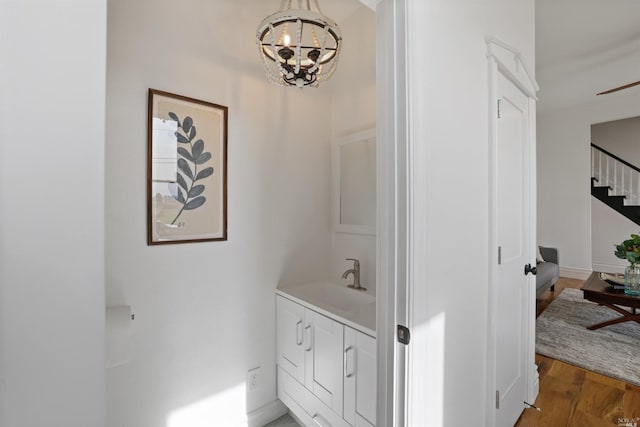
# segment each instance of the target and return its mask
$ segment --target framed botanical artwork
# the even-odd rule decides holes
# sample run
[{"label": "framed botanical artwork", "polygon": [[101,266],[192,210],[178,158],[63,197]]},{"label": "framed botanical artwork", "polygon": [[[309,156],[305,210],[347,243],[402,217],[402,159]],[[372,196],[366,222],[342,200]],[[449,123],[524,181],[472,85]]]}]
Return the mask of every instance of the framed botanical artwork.
[{"label": "framed botanical artwork", "polygon": [[148,104],[147,212],[147,245],[227,240],[227,107],[149,88]]}]

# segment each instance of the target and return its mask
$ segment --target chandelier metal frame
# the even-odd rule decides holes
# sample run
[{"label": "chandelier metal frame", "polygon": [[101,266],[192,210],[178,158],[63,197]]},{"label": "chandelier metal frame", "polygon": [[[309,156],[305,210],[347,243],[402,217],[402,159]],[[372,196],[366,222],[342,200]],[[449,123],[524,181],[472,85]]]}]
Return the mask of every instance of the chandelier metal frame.
[{"label": "chandelier metal frame", "polygon": [[279,10],[265,18],[258,26],[256,37],[257,43],[269,81],[283,87],[295,86],[300,88],[306,86],[317,87],[319,83],[328,79],[336,69],[342,44],[342,37],[340,29],[334,21],[323,14],[317,0],[297,0],[297,8],[292,7],[293,0],[283,0]]}]

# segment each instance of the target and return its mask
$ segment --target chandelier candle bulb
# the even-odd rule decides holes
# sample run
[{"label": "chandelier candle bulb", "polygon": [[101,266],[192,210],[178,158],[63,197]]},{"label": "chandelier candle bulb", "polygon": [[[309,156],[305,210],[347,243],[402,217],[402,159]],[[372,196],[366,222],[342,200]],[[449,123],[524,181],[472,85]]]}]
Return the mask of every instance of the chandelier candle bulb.
[{"label": "chandelier candle bulb", "polygon": [[[297,8],[292,8],[292,0],[284,0],[279,10],[265,18],[258,27],[256,37],[258,47],[265,67],[268,80],[280,86],[287,87],[302,87],[306,86],[317,87],[319,83],[328,80],[335,70],[342,45],[341,32],[336,23],[322,13],[317,0],[298,1]],[[296,27],[293,39],[289,31],[289,24]],[[319,31],[322,31],[322,42],[318,40]]]}]

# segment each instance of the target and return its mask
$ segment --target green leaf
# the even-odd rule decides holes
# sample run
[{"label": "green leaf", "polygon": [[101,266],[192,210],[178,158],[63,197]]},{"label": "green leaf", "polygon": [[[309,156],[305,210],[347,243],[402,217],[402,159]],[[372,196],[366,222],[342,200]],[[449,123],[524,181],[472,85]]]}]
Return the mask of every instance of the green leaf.
[{"label": "green leaf", "polygon": [[201,155],[204,149],[204,142],[200,139],[193,144],[193,147],[191,151],[192,153],[193,158],[196,159]]},{"label": "green leaf", "polygon": [[186,116],[182,125],[183,131],[184,129],[185,134],[189,134],[189,132],[192,126],[193,122],[192,118],[189,116]]},{"label": "green leaf", "polygon": [[170,118],[176,122],[177,122],[178,127],[181,127],[181,125],[180,121],[178,117],[175,113],[171,112],[168,113],[168,114]]},{"label": "green leaf", "polygon": [[179,189],[178,188],[178,192],[176,197],[175,198],[177,201],[184,205],[185,204],[185,200],[181,190]]},{"label": "green leaf", "polygon": [[188,186],[185,180],[181,174],[179,173],[177,173],[177,178],[176,178],[178,185],[186,191],[188,191]]},{"label": "green leaf", "polygon": [[175,132],[176,138],[177,136],[177,141],[180,143],[189,143],[189,141],[185,136],[178,132]]},{"label": "green leaf", "polygon": [[189,178],[193,181],[193,172],[188,164],[184,159],[180,158],[179,160],[178,158],[177,164],[178,168]]},{"label": "green leaf", "polygon": [[205,169],[204,169],[198,173],[194,181],[195,181],[206,178],[214,173],[214,171],[213,167],[209,167]]},{"label": "green leaf", "polygon": [[192,126],[190,131],[189,134],[189,139],[192,140],[195,138],[196,134],[196,127],[194,126]]},{"label": "green leaf", "polygon": [[196,164],[200,165],[206,162],[210,159],[211,159],[211,153],[209,152],[204,152],[206,153],[202,153],[195,161]]},{"label": "green leaf", "polygon": [[194,158],[192,156],[189,152],[189,151],[182,147],[178,147],[177,152],[182,156],[188,160],[192,162],[194,162]]},{"label": "green leaf", "polygon": [[184,208],[186,210],[192,210],[197,208],[201,206],[205,203],[206,199],[204,196],[201,196],[187,202]]},{"label": "green leaf", "polygon": [[196,185],[192,187],[191,191],[189,191],[189,198],[192,198],[200,195],[205,190],[205,186],[203,185]]}]

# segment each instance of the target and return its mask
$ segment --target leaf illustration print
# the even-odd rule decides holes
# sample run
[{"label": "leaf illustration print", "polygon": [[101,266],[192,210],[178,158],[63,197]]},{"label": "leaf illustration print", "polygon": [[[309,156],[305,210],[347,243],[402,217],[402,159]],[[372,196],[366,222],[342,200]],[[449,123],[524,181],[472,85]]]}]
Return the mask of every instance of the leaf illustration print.
[{"label": "leaf illustration print", "polygon": [[177,122],[178,129],[175,134],[178,144],[177,152],[178,154],[176,179],[178,186],[178,190],[175,199],[178,203],[182,205],[179,211],[171,223],[173,226],[185,210],[194,210],[202,206],[206,201],[206,197],[201,194],[205,191],[205,185],[197,182],[202,180],[210,176],[214,173],[214,167],[201,167],[212,158],[211,152],[204,152],[204,142],[201,138],[196,140],[197,131],[192,118],[187,115],[182,122],[174,112],[167,113],[171,119]]}]

